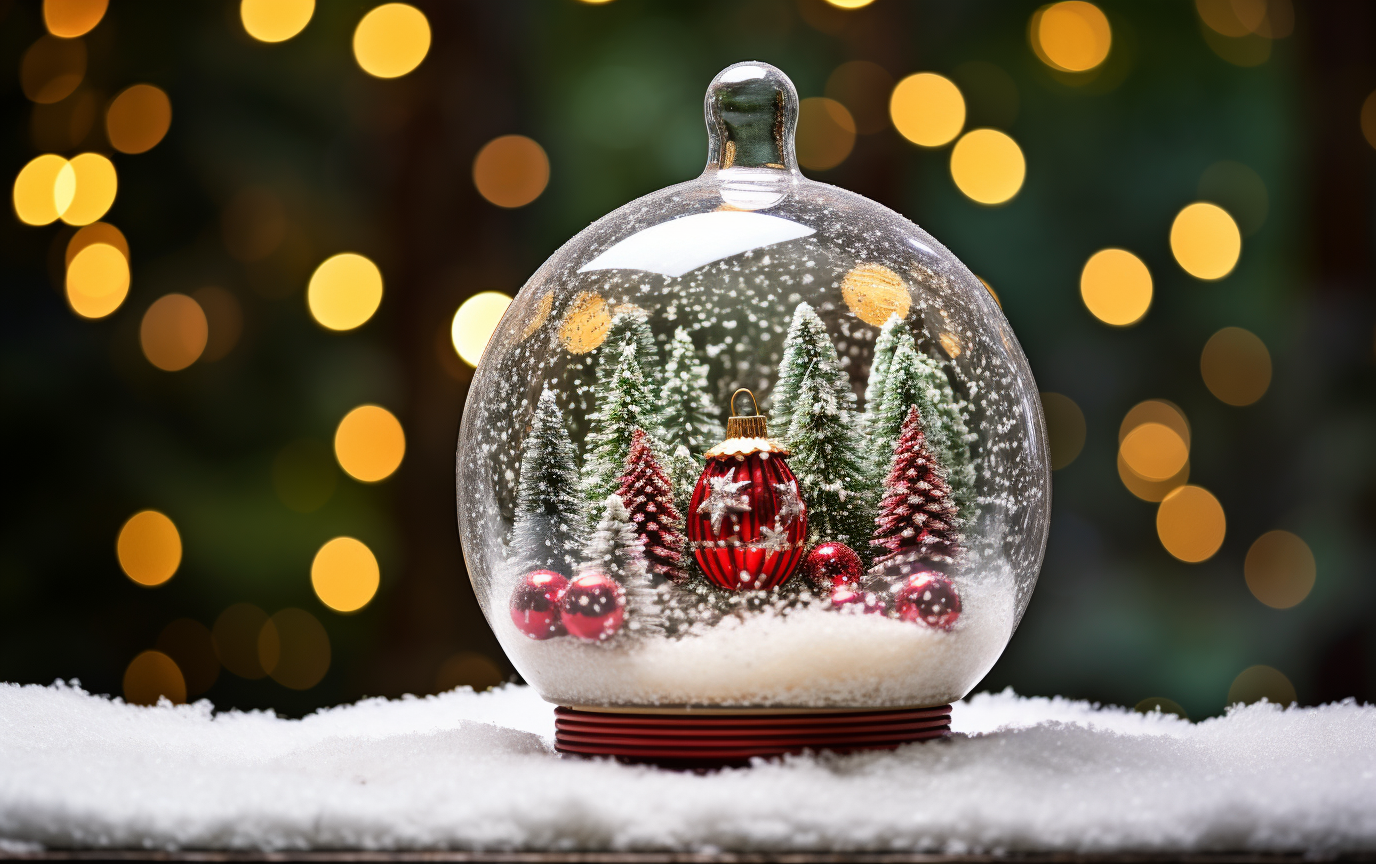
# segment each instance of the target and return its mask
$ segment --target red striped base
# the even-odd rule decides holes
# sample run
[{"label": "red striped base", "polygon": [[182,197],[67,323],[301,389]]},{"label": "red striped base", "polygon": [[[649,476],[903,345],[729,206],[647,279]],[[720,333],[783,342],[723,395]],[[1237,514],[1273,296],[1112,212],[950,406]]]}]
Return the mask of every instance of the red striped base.
[{"label": "red striped base", "polygon": [[556,751],[575,755],[616,757],[620,761],[651,763],[671,767],[699,768],[746,764],[753,758],[821,750],[848,752],[897,748],[903,744],[946,736],[949,732],[950,705],[929,708],[798,713],[730,711],[708,709],[662,713],[556,708]]}]

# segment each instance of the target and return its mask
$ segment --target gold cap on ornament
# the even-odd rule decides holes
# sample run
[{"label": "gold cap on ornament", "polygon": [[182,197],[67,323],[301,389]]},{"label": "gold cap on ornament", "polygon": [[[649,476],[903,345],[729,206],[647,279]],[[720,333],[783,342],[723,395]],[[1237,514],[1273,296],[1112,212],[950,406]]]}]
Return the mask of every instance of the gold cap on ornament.
[{"label": "gold cap on ornament", "polygon": [[[726,430],[726,440],[704,453],[707,458],[719,458],[736,455],[746,455],[756,452],[787,454],[788,450],[779,443],[768,438],[766,418],[760,414],[753,392],[745,388],[740,388],[731,396],[732,415],[728,420]],[[746,393],[751,399],[754,415],[735,415],[735,399],[742,393]]]}]

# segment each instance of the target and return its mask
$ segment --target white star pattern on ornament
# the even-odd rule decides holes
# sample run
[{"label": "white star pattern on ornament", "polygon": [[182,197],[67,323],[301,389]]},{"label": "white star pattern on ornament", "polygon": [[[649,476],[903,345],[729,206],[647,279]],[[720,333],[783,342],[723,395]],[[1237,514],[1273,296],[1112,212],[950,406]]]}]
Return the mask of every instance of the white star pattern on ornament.
[{"label": "white star pattern on ornament", "polygon": [[771,555],[775,553],[789,551],[792,547],[792,543],[789,539],[787,530],[783,528],[774,529],[767,526],[761,526],[761,547]]},{"label": "white star pattern on ornament", "polygon": [[719,531],[723,518],[727,515],[747,512],[751,509],[746,495],[739,491],[750,484],[751,480],[731,481],[729,477],[709,477],[709,481],[711,489],[708,496],[698,507],[698,513],[709,513],[713,534]]},{"label": "white star pattern on ornament", "polygon": [[772,484],[779,499],[777,514],[777,518],[779,526],[787,526],[803,514],[803,506],[798,494],[797,486],[795,480],[784,483]]}]

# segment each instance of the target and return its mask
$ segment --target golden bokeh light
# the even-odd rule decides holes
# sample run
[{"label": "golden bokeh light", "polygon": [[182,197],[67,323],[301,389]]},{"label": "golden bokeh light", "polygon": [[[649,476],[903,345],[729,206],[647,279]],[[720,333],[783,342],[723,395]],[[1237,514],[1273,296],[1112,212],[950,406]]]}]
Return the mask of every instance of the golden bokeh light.
[{"label": "golden bokeh light", "polygon": [[30,225],[47,225],[57,220],[62,213],[57,204],[55,191],[59,175],[68,167],[68,161],[63,157],[53,154],[45,154],[34,158],[23,167],[17,176],[13,187],[12,200],[16,214],[21,221]]},{"label": "golden bokeh light", "polygon": [[1376,91],[1372,91],[1364,101],[1359,114],[1359,124],[1363,135],[1370,146],[1376,149]]},{"label": "golden bokeh light", "polygon": [[1188,482],[1190,474],[1190,466],[1188,459],[1178,474],[1164,481],[1150,481],[1141,477],[1128,467],[1120,449],[1117,456],[1117,469],[1120,480],[1128,491],[1139,499],[1158,504],[1170,493]]},{"label": "golden bokeh light", "polygon": [[605,299],[597,293],[584,291],[578,294],[572,302],[560,326],[559,335],[560,341],[571,354],[585,354],[597,348],[605,339],[611,326],[611,316]]},{"label": "golden bokeh light", "polygon": [[73,158],[59,173],[54,186],[54,195],[62,220],[70,225],[83,226],[99,220],[113,204],[118,190],[117,172],[112,162],[104,156],[96,153],[83,153]]},{"label": "golden bokeh light", "polygon": [[372,261],[361,255],[349,252],[334,255],[320,264],[310,278],[307,291],[308,308],[316,322],[329,329],[339,331],[355,329],[368,321],[379,307],[383,292],[383,282],[381,272]]},{"label": "golden bokeh light", "polygon": [[1259,601],[1272,608],[1286,609],[1296,606],[1311,593],[1317,576],[1316,561],[1308,544],[1295,534],[1282,530],[1273,530],[1262,535],[1252,544],[1245,559],[1244,572],[1248,588]]},{"label": "golden bokeh light", "polygon": [[162,513],[152,510],[146,510],[135,514],[121,527],[116,544],[117,557],[122,570],[133,582],[150,587],[161,585],[171,579],[179,567],[182,556],[182,542],[174,523]]},{"label": "golden bokeh light", "polygon": [[1048,434],[1050,457],[1053,470],[1059,470],[1071,464],[1078,456],[1083,448],[1086,439],[1087,429],[1084,414],[1076,402],[1066,395],[1053,392],[1042,392],[1040,396]]},{"label": "golden bokeh light", "polygon": [[208,335],[206,346],[200,358],[201,362],[214,362],[226,356],[237,343],[242,332],[243,320],[242,308],[236,296],[228,290],[217,286],[206,286],[196,290],[192,296],[202,309],[207,319]]},{"label": "golden bokeh light", "polygon": [[960,90],[950,79],[934,73],[924,72],[907,76],[896,85],[890,99],[890,116],[895,127],[903,137],[915,144],[926,147],[940,147],[954,140],[960,133],[966,120],[966,104]]},{"label": "golden bokeh light", "polygon": [[1022,187],[1026,172],[1026,163],[1020,147],[1009,135],[995,129],[977,129],[963,135],[952,150],[950,167],[955,184],[966,196],[979,203],[989,205],[1001,204],[1013,198]]},{"label": "golden bokeh light", "polygon": [[1093,4],[1082,0],[1065,0],[1042,8],[1033,14],[1029,33],[1034,53],[1046,64],[1059,71],[1068,72],[1086,72],[1100,66],[1109,55],[1112,42],[1111,27],[1103,11]]},{"label": "golden bokeh light", "polygon": [[46,35],[41,37],[25,52],[20,65],[20,84],[27,98],[38,104],[53,104],[61,101],[73,93],[84,79],[87,65],[87,53],[83,41]]},{"label": "golden bokeh light", "polygon": [[828,77],[824,90],[824,95],[839,102],[847,108],[852,117],[857,132],[863,134],[873,134],[887,129],[889,124],[889,98],[894,86],[894,79],[881,65],[865,60],[856,60],[840,64]]},{"label": "golden bokeh light", "polygon": [[331,658],[330,642],[323,626],[311,613],[300,609],[288,608],[280,611],[267,620],[260,631],[257,644],[259,663],[276,682],[291,689],[306,690],[318,684],[328,670]]},{"label": "golden bokeh light", "polygon": [[159,636],[155,647],[174,661],[183,675],[187,698],[207,692],[217,679],[220,671],[220,663],[215,653],[213,637],[209,628],[197,621],[187,618],[173,620],[166,626]]},{"label": "golden bokeh light", "polygon": [[128,154],[138,154],[150,150],[162,140],[169,130],[172,116],[170,100],[163,90],[150,84],[136,84],[127,88],[115,97],[106,112],[106,128],[109,141],[115,149]]},{"label": "golden bokeh light", "polygon": [[486,346],[512,299],[504,293],[495,291],[485,291],[470,297],[461,304],[453,317],[451,327],[451,340],[455,350],[461,359],[470,366],[476,367]]},{"label": "golden bokeh light", "polygon": [[433,690],[437,693],[442,693],[461,687],[470,687],[475,691],[485,691],[504,682],[505,678],[500,668],[488,656],[472,651],[463,651],[446,658],[437,670]]},{"label": "golden bokeh light", "polygon": [[68,242],[65,253],[64,267],[69,267],[77,254],[87,247],[99,242],[116,248],[127,260],[130,254],[127,240],[118,228],[110,224],[102,222],[95,222],[80,228]]},{"label": "golden bokeh light", "polygon": [[1253,404],[1263,396],[1269,387],[1272,375],[1272,365],[1269,352],[1262,340],[1247,330],[1237,327],[1227,327],[1220,330],[1209,339],[1201,353],[1200,369],[1204,382],[1213,395],[1227,404],[1240,407]]},{"label": "golden bokeh light", "polygon": [[1170,234],[1170,244],[1175,259],[1186,272],[1202,280],[1218,280],[1230,274],[1239,260],[1241,249],[1241,234],[1236,222],[1225,210],[1215,204],[1207,202],[1195,202],[1182,209],[1173,222]]},{"label": "golden bokeh light", "polygon": [[850,10],[862,8],[869,5],[874,0],[826,0],[826,2],[832,6],[837,8]]},{"label": "golden bokeh light", "polygon": [[525,340],[535,333],[547,321],[553,305],[553,291],[546,291],[537,302],[529,321],[524,326],[520,336],[520,340]]},{"label": "golden bokeh light", "polygon": [[103,242],[90,244],[74,255],[67,269],[65,281],[66,295],[70,307],[80,316],[91,319],[104,318],[118,309],[128,294],[130,282],[129,262],[118,248]]},{"label": "golden bokeh light", "polygon": [[1270,703],[1282,706],[1289,706],[1296,701],[1296,692],[1293,685],[1284,674],[1270,666],[1256,665],[1246,669],[1237,676],[1230,687],[1227,698],[1228,705],[1245,704],[1252,704],[1264,699]]},{"label": "golden bokeh light", "polygon": [[1113,326],[1128,326],[1140,321],[1149,309],[1153,294],[1152,277],[1146,265],[1134,254],[1125,250],[1112,248],[1099,251],[1089,258],[1083,269],[1080,282],[1081,296],[1086,308],[1100,321]]},{"label": "golden bokeh light", "polygon": [[390,476],[401,464],[405,451],[405,436],[401,424],[391,412],[377,405],[363,405],[352,410],[340,421],[334,440],[335,455],[341,467],[353,478],[363,482],[378,482]]},{"label": "golden bokeh light", "polygon": [[256,606],[246,603],[237,603],[224,610],[217,619],[212,629],[215,653],[223,667],[237,676],[252,680],[260,679],[268,675],[259,658],[259,638],[269,619],[265,612]]},{"label": "golden bokeh light", "polygon": [[523,135],[504,135],[489,141],[478,153],[473,162],[473,181],[480,195],[492,204],[505,208],[517,208],[527,205],[540,196],[547,186],[550,178],[550,164],[544,149],[535,141]]},{"label": "golden bokeh light", "polygon": [[1213,556],[1222,545],[1226,532],[1226,519],[1222,506],[1214,495],[1204,488],[1193,485],[1184,485],[1167,494],[1159,505],[1156,521],[1158,536],[1165,549],[1175,558],[1188,563],[1199,563]]},{"label": "golden bokeh light", "polygon": [[431,42],[431,30],[426,16],[416,7],[402,3],[387,3],[373,9],[365,15],[356,28],[353,40],[354,55],[360,67],[374,77],[388,79],[402,76],[414,70],[426,58]]},{"label": "golden bokeh light", "polygon": [[285,446],[274,459],[271,474],[274,490],[284,505],[295,512],[304,513],[314,512],[327,503],[335,491],[338,480],[338,470],[330,447],[323,442],[311,439],[301,439]]},{"label": "golden bokeh light", "polygon": [[179,371],[192,365],[203,354],[208,338],[208,322],[202,307],[191,297],[177,292],[160,297],[145,312],[140,328],[140,343],[145,356],[152,365],[165,371]]},{"label": "golden bokeh light", "polygon": [[1125,463],[1131,471],[1143,479],[1154,482],[1163,482],[1175,476],[1184,468],[1189,457],[1189,449],[1182,437],[1173,429],[1161,423],[1147,422],[1137,426],[1126,435],[1120,444],[1120,453]]},{"label": "golden bokeh light", "polygon": [[813,170],[826,170],[841,164],[850,154],[855,144],[856,130],[854,119],[848,109],[838,101],[824,97],[813,97],[800,101],[796,141],[796,151],[800,166]]},{"label": "golden bokeh light", "polygon": [[1134,428],[1144,423],[1153,422],[1162,424],[1176,432],[1188,447],[1191,441],[1191,433],[1188,421],[1179,407],[1164,399],[1152,399],[1141,402],[1128,411],[1120,425],[1118,439],[1120,444]]},{"label": "golden bokeh light", "polygon": [[127,704],[147,706],[155,705],[164,697],[174,704],[185,704],[187,693],[184,678],[176,663],[164,652],[148,649],[136,656],[127,666],[123,679],[123,694]]},{"label": "golden bokeh light", "polygon": [[315,0],[242,0],[240,7],[240,17],[245,30],[251,37],[261,42],[276,43],[287,40],[301,32],[311,20],[315,7]]},{"label": "golden bokeh light", "polygon": [[352,537],[337,537],[324,544],[314,557],[311,569],[311,583],[318,598],[328,607],[337,612],[345,613],[357,611],[369,603],[376,594],[380,583],[380,570],[377,560],[367,545]]},{"label": "golden bokeh light", "polygon": [[1202,22],[1217,34],[1234,39],[1238,39],[1253,35],[1269,39],[1283,38],[1293,33],[1294,13],[1290,0],[1196,0],[1196,9]]},{"label": "golden bokeh light", "polygon": [[902,277],[890,268],[877,264],[861,264],[848,271],[841,284],[842,298],[852,313],[865,322],[880,328],[893,314],[905,319],[911,307],[911,296],[908,287]]},{"label": "golden bokeh light", "polygon": [[45,26],[53,36],[70,39],[84,35],[94,28],[102,19],[108,9],[108,0],[43,0],[43,15]]}]

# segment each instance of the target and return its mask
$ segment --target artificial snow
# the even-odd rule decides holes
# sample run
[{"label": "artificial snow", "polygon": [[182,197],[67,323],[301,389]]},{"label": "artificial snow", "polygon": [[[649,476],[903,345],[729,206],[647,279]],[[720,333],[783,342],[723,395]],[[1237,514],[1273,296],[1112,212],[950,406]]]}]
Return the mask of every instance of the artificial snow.
[{"label": "artificial snow", "polygon": [[166,848],[302,849],[311,848],[416,849],[1034,851],[1344,851],[1376,849],[1376,708],[1348,703],[1287,711],[1263,702],[1201,723],[1067,701],[981,694],[954,707],[954,739],[909,745],[892,752],[795,757],[717,772],[691,773],[558,756],[552,750],[552,709],[528,688],[511,686],[483,695],[464,690],[422,699],[368,700],[291,721],[260,713],[214,713],[208,704],[138,708],[68,687],[0,685],[0,851],[72,846]]}]

